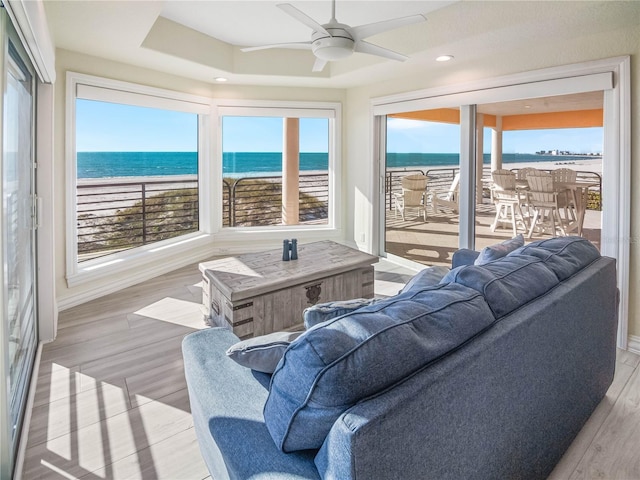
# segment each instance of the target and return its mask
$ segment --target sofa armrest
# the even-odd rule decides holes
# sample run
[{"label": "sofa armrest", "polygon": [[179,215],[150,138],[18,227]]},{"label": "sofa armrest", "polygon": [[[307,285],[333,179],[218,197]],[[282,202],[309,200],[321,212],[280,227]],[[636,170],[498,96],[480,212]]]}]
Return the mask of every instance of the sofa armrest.
[{"label": "sofa armrest", "polygon": [[452,268],[467,265],[472,265],[477,257],[479,256],[480,252],[468,249],[460,249],[453,253],[452,262]]},{"label": "sofa armrest", "polygon": [[269,375],[251,370],[236,363],[226,355],[226,349],[240,339],[225,328],[210,328],[189,334],[184,338],[182,346],[186,377],[195,430],[202,455],[213,478],[220,480],[235,478],[270,479],[320,479],[313,461],[315,452],[297,452],[287,455],[278,450],[264,423],[263,409],[268,393]]}]

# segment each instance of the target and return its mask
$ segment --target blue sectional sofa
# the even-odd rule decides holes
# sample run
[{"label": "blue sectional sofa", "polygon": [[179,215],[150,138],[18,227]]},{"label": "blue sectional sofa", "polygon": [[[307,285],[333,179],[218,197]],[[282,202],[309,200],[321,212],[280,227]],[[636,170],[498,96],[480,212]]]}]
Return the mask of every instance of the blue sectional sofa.
[{"label": "blue sectional sofa", "polygon": [[230,331],[214,328],[190,334],[183,341],[183,355],[194,423],[203,456],[214,479],[449,479],[546,478],[605,394],[613,379],[616,349],[617,297],[615,260],[601,256],[593,245],[579,237],[564,237],[531,243],[484,265],[472,265],[478,253],[462,250],[453,261],[460,264],[433,286],[418,281],[400,294],[313,326],[289,345],[272,376],[234,363],[224,352],[239,340]]}]

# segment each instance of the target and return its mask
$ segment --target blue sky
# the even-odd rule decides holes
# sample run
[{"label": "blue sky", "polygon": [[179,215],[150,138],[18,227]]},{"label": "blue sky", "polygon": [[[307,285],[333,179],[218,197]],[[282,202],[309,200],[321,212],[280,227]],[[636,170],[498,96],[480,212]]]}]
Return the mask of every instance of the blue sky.
[{"label": "blue sky", "polygon": [[[76,151],[197,151],[197,115],[179,112],[86,100],[76,100]],[[223,141],[224,151],[233,152],[282,152],[283,126],[283,118],[263,117],[225,117],[223,125]],[[305,152],[328,152],[328,119],[304,119],[300,119],[300,151]]]},{"label": "blue sky", "polygon": [[186,113],[102,102],[86,100],[76,100],[76,151],[197,151],[197,115]]},{"label": "blue sky", "polygon": [[[388,152],[409,153],[458,153],[460,130],[458,125],[428,122],[417,120],[389,118],[387,125],[387,148]],[[547,151],[555,149],[581,153],[602,152],[603,132],[601,127],[593,128],[558,129],[521,131],[508,131],[503,133],[503,153],[534,153],[541,150]],[[489,154],[491,147],[491,129],[484,128],[484,152]]]},{"label": "blue sky", "polygon": [[[85,100],[77,100],[76,111],[76,151],[197,151],[197,115],[193,114]],[[404,153],[457,153],[459,149],[459,126],[413,120],[390,118],[388,122],[388,151]],[[503,153],[533,153],[540,150],[564,150],[580,153],[601,152],[603,139],[602,128],[586,128],[503,132]],[[223,149],[227,152],[279,152],[282,148],[282,119],[269,117],[225,117],[223,124]],[[300,151],[305,152],[328,152],[328,119],[300,119]],[[484,151],[489,153],[491,144],[491,129],[485,129],[484,142]]]},{"label": "blue sky", "polygon": [[[223,117],[223,151],[228,152],[281,152],[283,140],[283,119],[271,117]],[[328,152],[328,119],[301,118],[299,127],[300,147],[300,152]]]}]

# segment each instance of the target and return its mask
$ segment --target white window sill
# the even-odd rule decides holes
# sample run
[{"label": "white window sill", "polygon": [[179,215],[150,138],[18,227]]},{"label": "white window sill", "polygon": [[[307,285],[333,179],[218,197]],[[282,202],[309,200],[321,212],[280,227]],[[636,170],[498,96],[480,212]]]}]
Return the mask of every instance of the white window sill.
[{"label": "white window sill", "polygon": [[176,262],[176,268],[186,263],[190,257],[194,257],[196,262],[202,255],[202,249],[212,244],[212,235],[199,232],[129,250],[84,262],[78,264],[76,272],[67,275],[67,285],[71,288],[90,282],[107,278],[111,276],[131,272],[135,277],[136,271],[140,271],[141,278],[148,278],[153,271],[157,269],[159,273],[166,271],[167,267]]}]

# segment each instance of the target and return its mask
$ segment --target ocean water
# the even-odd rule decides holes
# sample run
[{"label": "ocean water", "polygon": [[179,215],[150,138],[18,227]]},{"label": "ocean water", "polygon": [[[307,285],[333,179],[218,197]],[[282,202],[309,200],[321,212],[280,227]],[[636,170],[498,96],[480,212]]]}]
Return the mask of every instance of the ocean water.
[{"label": "ocean water", "polygon": [[[77,178],[98,178],[140,176],[186,175],[198,174],[197,152],[77,152]],[[281,153],[267,152],[233,152],[223,154],[223,174],[231,176],[270,174],[282,172],[282,158]],[[326,153],[300,153],[300,170],[328,170],[328,157]]]},{"label": "ocean water", "polygon": [[[77,152],[77,178],[99,178],[141,176],[187,175],[198,174],[197,152]],[[223,154],[223,175],[236,177],[243,176],[272,175],[281,173],[282,153],[266,152],[232,152]],[[389,153],[387,157],[387,168],[434,167],[459,164],[459,154]],[[536,162],[569,162],[586,158],[581,156],[559,156],[528,154],[503,154],[503,163]],[[326,153],[314,153],[302,152],[300,156],[300,171],[328,170],[328,157]],[[484,154],[484,164],[490,164],[490,154]]]}]

